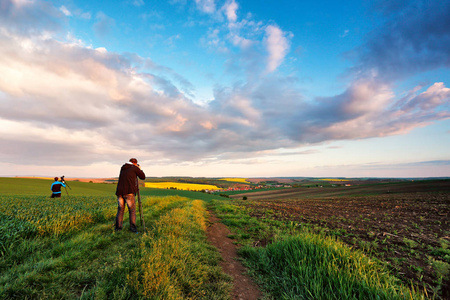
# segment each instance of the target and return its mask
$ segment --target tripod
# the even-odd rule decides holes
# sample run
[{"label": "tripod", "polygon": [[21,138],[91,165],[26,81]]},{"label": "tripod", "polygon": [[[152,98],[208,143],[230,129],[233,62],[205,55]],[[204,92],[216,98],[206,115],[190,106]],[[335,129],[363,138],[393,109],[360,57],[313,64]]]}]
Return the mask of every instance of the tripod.
[{"label": "tripod", "polygon": [[[61,176],[61,182],[65,184],[65,186],[69,187],[70,191],[71,189],[70,187],[65,180],[65,176]],[[64,187],[66,191],[67,195],[68,197],[69,195],[69,194],[66,187]]]},{"label": "tripod", "polygon": [[143,214],[141,201],[139,187],[139,180],[137,177],[136,179],[137,190],[138,202],[139,213],[140,217],[141,225],[143,225],[143,230],[145,233],[145,222],[143,218]]}]

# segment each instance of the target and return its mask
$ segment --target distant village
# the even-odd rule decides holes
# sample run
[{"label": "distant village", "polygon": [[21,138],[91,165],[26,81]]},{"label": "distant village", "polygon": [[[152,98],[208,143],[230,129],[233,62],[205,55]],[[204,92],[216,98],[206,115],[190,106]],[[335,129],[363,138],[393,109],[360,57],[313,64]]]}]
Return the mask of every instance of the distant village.
[{"label": "distant village", "polygon": [[[286,188],[297,188],[304,187],[302,188],[318,187],[320,188],[325,186],[322,184],[317,184],[305,186],[287,184],[275,183],[267,183],[269,184],[253,186],[247,185],[234,185],[226,188],[215,190],[205,190],[206,193],[226,192],[239,191],[246,191],[264,189],[274,189],[279,188],[277,189]],[[353,185],[349,183],[335,183],[337,184],[326,185],[333,187],[344,186],[349,187]]]},{"label": "distant village", "polygon": [[292,186],[290,185],[274,184],[276,185],[268,185],[248,186],[244,186],[230,187],[226,189],[221,190],[223,191],[242,191],[251,190],[262,189],[281,188],[292,188]]}]

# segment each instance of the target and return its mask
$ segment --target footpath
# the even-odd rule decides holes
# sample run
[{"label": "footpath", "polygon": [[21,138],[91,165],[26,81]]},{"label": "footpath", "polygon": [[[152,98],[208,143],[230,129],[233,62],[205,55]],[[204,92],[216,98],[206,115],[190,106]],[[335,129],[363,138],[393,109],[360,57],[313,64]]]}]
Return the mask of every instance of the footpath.
[{"label": "footpath", "polygon": [[223,259],[221,266],[225,272],[233,278],[232,300],[256,300],[262,298],[262,294],[258,287],[251,277],[246,274],[247,270],[238,259],[237,247],[233,242],[233,240],[228,237],[231,233],[229,229],[215,216],[213,212],[209,211],[210,217],[209,221],[210,225],[207,230],[207,234],[209,242],[218,249]]}]

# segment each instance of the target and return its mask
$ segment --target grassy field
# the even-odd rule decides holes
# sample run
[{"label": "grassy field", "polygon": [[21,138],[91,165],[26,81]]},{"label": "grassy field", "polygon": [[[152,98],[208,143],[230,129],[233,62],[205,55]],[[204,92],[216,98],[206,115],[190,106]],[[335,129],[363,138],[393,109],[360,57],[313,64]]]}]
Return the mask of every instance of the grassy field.
[{"label": "grassy field", "polygon": [[116,233],[112,228],[116,211],[115,184],[69,182],[71,189],[59,199],[49,199],[51,180],[33,179],[0,178],[0,299],[9,299],[230,299],[231,279],[219,268],[220,253],[206,241],[208,209],[214,211],[233,232],[237,243],[241,245],[240,254],[251,273],[260,285],[267,299],[418,299],[433,298],[421,292],[419,287],[409,288],[392,275],[383,263],[360,250],[353,249],[337,238],[291,221],[274,218],[252,216],[253,209],[244,204],[250,202],[238,201],[198,192],[175,190],[140,188],[147,231],[143,232],[138,220],[138,228],[142,234],[134,234],[126,230],[128,225],[127,212],[124,221],[124,231]]},{"label": "grassy field", "polygon": [[[52,179],[42,179],[20,178],[0,178],[0,195],[25,195],[48,196],[52,195],[51,184],[55,181]],[[95,196],[114,195],[116,186],[111,184],[101,184],[89,183],[74,181],[68,181],[69,188],[62,188],[62,195],[77,196]]]},{"label": "grassy field", "polygon": [[[220,257],[218,251],[207,243],[205,235],[207,216],[204,200],[182,197],[178,195],[148,196],[153,190],[145,190],[142,194],[143,210],[148,231],[137,235],[126,230],[116,233],[113,229],[113,222],[116,211],[114,187],[100,184],[80,184],[70,182],[72,194],[58,199],[32,195],[38,191],[29,191],[27,195],[0,195],[1,256],[0,265],[0,299],[141,299],[229,299],[230,278],[223,273],[218,265]],[[16,178],[17,186],[9,179],[0,179],[12,190],[21,188],[30,181]],[[45,192],[44,184],[48,186],[49,180],[32,184]],[[103,196],[88,195],[94,191],[103,191]],[[129,222],[125,215],[125,230]]]}]

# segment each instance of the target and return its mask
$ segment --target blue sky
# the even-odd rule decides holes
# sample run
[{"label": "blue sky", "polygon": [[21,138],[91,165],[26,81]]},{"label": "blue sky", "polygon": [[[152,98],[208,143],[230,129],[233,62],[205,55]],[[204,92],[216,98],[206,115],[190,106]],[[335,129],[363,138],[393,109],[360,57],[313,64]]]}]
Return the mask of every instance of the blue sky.
[{"label": "blue sky", "polygon": [[148,176],[224,176],[257,177],[267,176],[416,177],[450,176],[450,88],[450,1],[296,1],[180,0],[78,1],[0,0],[0,176],[30,175],[80,177],[117,177],[119,167],[131,157],[137,157]]}]

